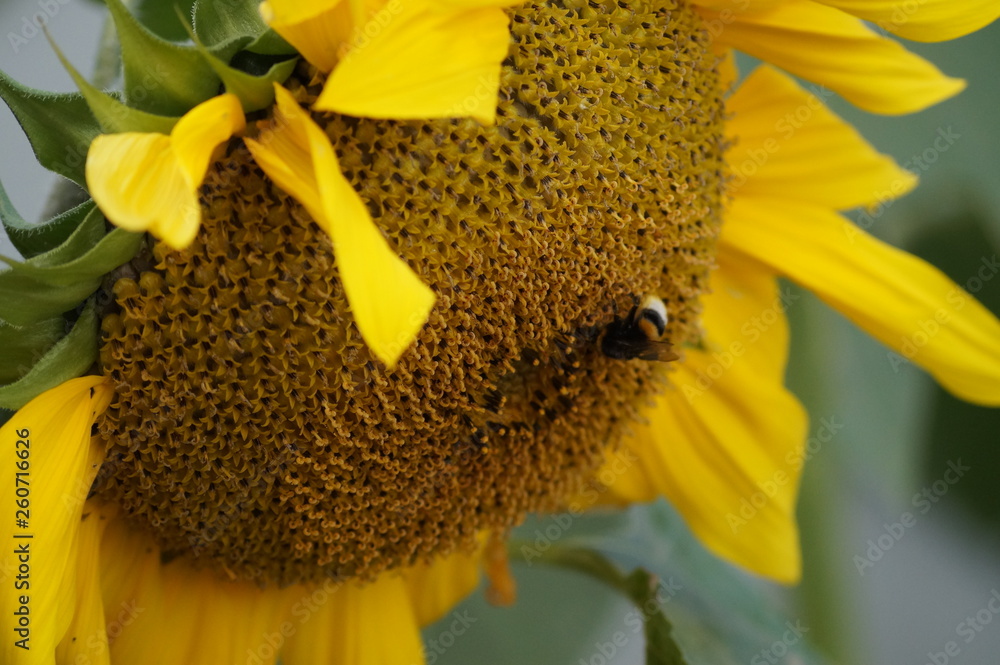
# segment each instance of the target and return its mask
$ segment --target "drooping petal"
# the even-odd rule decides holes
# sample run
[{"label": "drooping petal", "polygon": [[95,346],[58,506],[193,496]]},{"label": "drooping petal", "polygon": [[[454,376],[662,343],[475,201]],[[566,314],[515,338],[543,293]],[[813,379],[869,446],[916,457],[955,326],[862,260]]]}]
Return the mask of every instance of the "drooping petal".
[{"label": "drooping petal", "polygon": [[495,120],[501,64],[510,46],[509,20],[501,7],[514,2],[477,2],[473,9],[453,8],[457,3],[444,4],[430,0],[397,0],[398,13],[388,15],[378,30],[365,31],[332,72],[315,104],[316,108],[360,117],[409,119],[471,116],[486,124]]},{"label": "drooping petal", "polygon": [[276,85],[279,112],[274,125],[265,131],[257,141],[247,140],[247,144],[257,162],[276,184],[299,200],[331,238],[341,280],[357,326],[364,340],[380,360],[391,367],[413,341],[426,320],[435,300],[434,294],[390,247],[374,223],[365,205],[341,172],[330,141],[323,132],[296,103],[288,91]]},{"label": "drooping petal", "polygon": [[102,538],[109,521],[115,517],[117,511],[111,506],[97,506],[88,501],[84,508],[80,530],[80,542],[76,564],[77,568],[77,585],[76,602],[72,621],[57,650],[56,663],[87,663],[93,665],[111,665],[108,633],[116,636],[123,628],[123,619],[131,615],[116,616],[113,622],[106,621],[101,586],[101,567],[100,555]]},{"label": "drooping petal", "polygon": [[245,128],[245,117],[238,97],[234,94],[224,94],[211,99],[197,106],[183,116],[174,127],[170,135],[171,145],[189,185],[195,189],[201,185],[217,147],[234,135],[242,133]]},{"label": "drooping petal", "polygon": [[[1000,322],[969,294],[928,263],[873,238],[853,224],[829,210],[787,200],[771,199],[738,199],[730,210],[720,238],[726,245],[759,260],[810,290],[900,355],[889,354],[886,362],[895,367],[906,359],[923,367],[951,392],[965,400],[987,405],[1000,405]],[[994,257],[970,268],[970,279],[982,270],[994,275],[1000,266]]]},{"label": "drooping petal", "polygon": [[175,249],[183,249],[193,240],[200,226],[201,215],[198,191],[215,149],[235,132],[242,131],[245,120],[235,95],[222,95],[197,106],[179,121],[169,137],[161,134],[131,133],[100,135],[91,143],[87,158],[86,175],[89,192],[110,222],[131,231],[147,231]]},{"label": "drooping petal", "polygon": [[[135,665],[164,665],[181,662],[180,657],[191,648],[193,617],[168,616],[164,605],[163,584],[163,569],[160,550],[147,534],[137,531],[120,519],[110,519],[105,531],[100,552],[102,594],[104,602],[104,620],[109,629],[109,643],[112,663],[131,663]],[[169,631],[170,640],[156,641],[165,631]],[[157,649],[148,648],[151,643],[157,643]],[[94,509],[103,509],[98,503]]]},{"label": "drooping petal", "polygon": [[251,583],[231,581],[214,568],[195,569],[183,558],[164,563],[159,549],[147,534],[141,533],[120,520],[110,520],[101,551],[104,615],[110,640],[112,663],[129,663],[133,665],[208,665],[243,662],[273,665],[291,627],[288,623],[289,594],[273,586],[263,588]]},{"label": "drooping petal", "polygon": [[418,622],[409,599],[407,587],[402,578],[391,574],[382,576],[372,583],[362,586],[349,583],[338,586],[331,583],[320,587],[320,593],[307,588],[293,604],[292,615],[296,631],[287,639],[282,656],[282,664],[290,665],[423,665],[424,661]]},{"label": "drooping petal", "polygon": [[184,248],[193,240],[200,226],[200,209],[196,192],[189,187],[167,136],[158,134],[125,133],[97,136],[92,143],[88,155],[86,170],[89,191],[109,221],[126,230],[139,232],[147,231],[176,249]]},{"label": "drooping petal", "polygon": [[[11,585],[0,594],[0,629],[5,636],[0,647],[0,661],[14,665],[54,662],[56,648],[71,623],[76,602],[77,584],[77,558],[82,507],[104,455],[104,445],[91,435],[91,426],[112,400],[113,390],[103,377],[87,376],[70,380],[32,399],[0,429],[0,448],[10,453],[12,460],[10,471],[0,476],[0,502],[19,512],[10,515],[0,530],[0,570],[11,573],[6,583]],[[17,645],[21,638],[27,638],[26,649]],[[19,634],[25,622],[30,623],[30,630]]]},{"label": "drooping petal", "polygon": [[991,23],[1000,16],[1000,4],[993,0],[898,0],[817,0],[823,4],[836,7],[875,24],[882,29],[911,40],[927,42],[947,41],[971,33]]},{"label": "drooping petal", "polygon": [[260,12],[266,23],[287,41],[312,64],[325,73],[331,71],[346,50],[354,25],[351,19],[350,2],[343,0],[322,0],[315,2],[303,2],[299,0],[268,0],[260,4]]},{"label": "drooping petal", "polygon": [[435,558],[431,563],[418,564],[404,571],[403,575],[419,626],[425,626],[441,618],[463,599],[475,590],[479,583],[482,566],[482,553],[478,549],[475,553],[457,552],[447,556]]},{"label": "drooping petal", "polygon": [[800,576],[800,553],[794,509],[802,463],[807,420],[803,409],[783,385],[789,332],[784,313],[790,295],[780,293],[774,275],[757,263],[722,253],[719,268],[712,276],[713,293],[705,298],[704,326],[708,332],[704,351],[690,349],[671,377],[672,388],[647,411],[648,425],[636,426],[626,445],[639,461],[603,475],[616,479],[608,487],[619,502],[647,501],[663,494],[677,508],[699,539],[716,554],[758,573],[783,582],[793,582]]},{"label": "drooping petal", "polygon": [[[833,8],[802,0],[788,0],[769,11],[738,13],[715,37],[719,44],[735,48],[780,67],[798,76],[830,88],[863,109],[884,114],[902,114],[918,111],[957,94],[964,88],[964,81],[944,76],[935,66],[907,50],[894,40],[878,35],[857,19]],[[708,20],[718,20],[718,14],[704,11]]]},{"label": "drooping petal", "polygon": [[734,144],[726,158],[734,175],[728,190],[738,196],[767,196],[804,201],[843,210],[895,198],[911,190],[916,185],[917,177],[898,166],[893,159],[880,154],[851,126],[827,109],[821,99],[803,89],[789,77],[770,67],[762,66],[753,72],[726,102],[726,109],[733,115],[725,129]]},{"label": "drooping petal", "polygon": [[[234,582],[224,578],[217,570],[192,568],[187,562],[180,560],[163,567],[163,616],[169,622],[176,616],[177,629],[188,631],[187,649],[179,652],[179,658],[170,662],[191,665],[216,665],[220,663],[257,662],[274,665],[281,647],[291,630],[286,623],[288,609],[287,592],[272,585],[264,589],[250,582]],[[161,633],[174,634],[162,626]]]}]

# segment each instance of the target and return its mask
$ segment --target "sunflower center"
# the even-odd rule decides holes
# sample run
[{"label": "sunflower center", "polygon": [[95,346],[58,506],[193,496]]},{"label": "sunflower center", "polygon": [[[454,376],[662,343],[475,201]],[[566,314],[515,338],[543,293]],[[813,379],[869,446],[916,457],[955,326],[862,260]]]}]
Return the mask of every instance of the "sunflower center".
[{"label": "sunflower center", "polygon": [[[297,202],[266,180],[239,143],[214,167],[203,188],[203,227],[196,241],[182,253],[155,246],[141,275],[114,283],[115,311],[104,317],[101,364],[116,386],[117,400],[98,425],[109,451],[96,488],[155,536],[166,555],[192,557],[246,579],[284,583],[329,578],[362,578],[473,544],[481,530],[506,531],[530,511],[558,510],[587,484],[641,403],[662,379],[666,365],[605,355],[597,338],[647,293],[661,297],[670,315],[666,338],[676,344],[697,340],[698,298],[713,260],[722,185],[722,100],[713,56],[697,15],[678,0],[592,3],[575,1],[528,5],[512,11],[512,45],[503,69],[497,126],[484,127],[471,120],[399,122],[324,115],[317,118],[333,141],[342,168],[393,247],[439,296],[429,321],[392,371],[370,354],[352,321],[329,240]],[[305,103],[314,100],[320,83],[305,72],[288,85]]]}]

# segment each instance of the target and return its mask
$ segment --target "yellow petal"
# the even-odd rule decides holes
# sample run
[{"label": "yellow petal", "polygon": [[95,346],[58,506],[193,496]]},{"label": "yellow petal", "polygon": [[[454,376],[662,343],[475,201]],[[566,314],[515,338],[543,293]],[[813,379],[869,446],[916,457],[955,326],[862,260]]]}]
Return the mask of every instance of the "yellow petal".
[{"label": "yellow petal", "polygon": [[365,205],[341,172],[329,139],[282,87],[276,86],[279,114],[274,125],[263,133],[257,141],[247,140],[247,144],[258,163],[277,185],[299,200],[331,238],[341,280],[358,329],[372,352],[389,367],[394,366],[400,355],[415,339],[426,320],[435,300],[434,294],[391,248],[371,218]]},{"label": "yellow petal", "polygon": [[350,583],[339,586],[329,583],[316,590],[306,589],[292,605],[291,614],[295,631],[287,640],[282,656],[283,665],[421,665],[424,661],[418,623],[409,600],[407,586],[399,576],[384,575],[368,585],[360,586]]},{"label": "yellow petal", "polygon": [[735,144],[726,157],[734,176],[729,185],[730,191],[742,196],[771,196],[811,202],[843,210],[897,198],[916,186],[917,177],[901,168],[890,158],[880,154],[852,127],[827,109],[822,100],[799,87],[791,78],[770,67],[764,66],[754,71],[726,102],[726,108],[733,116],[726,126],[727,134]]},{"label": "yellow petal", "polygon": [[[931,265],[875,239],[835,213],[812,206],[784,200],[739,199],[732,205],[722,232],[722,241],[814,291],[819,297],[901,355],[887,354],[887,363],[895,368],[908,359],[926,369],[947,389],[965,400],[987,405],[1000,406],[1000,322],[964,290]],[[970,278],[982,273],[994,276],[1000,268],[994,257],[970,268]]]},{"label": "yellow petal", "polygon": [[823,4],[836,7],[875,24],[881,29],[911,40],[927,42],[951,40],[973,32],[991,23],[1000,16],[1000,3],[992,0],[818,0]]},{"label": "yellow petal", "polygon": [[333,69],[341,54],[346,50],[353,26],[349,3],[342,0],[323,0],[315,2],[303,2],[299,0],[268,0],[260,4],[260,12],[266,23],[287,41],[312,64],[321,71],[328,72]]},{"label": "yellow petal", "polygon": [[[187,649],[191,639],[190,631],[179,630],[173,623],[185,617],[164,617],[164,606],[162,590],[162,567],[159,549],[147,534],[136,531],[120,518],[109,520],[101,544],[100,558],[102,595],[104,602],[104,620],[108,630],[112,663],[129,663],[133,665],[167,665],[180,662],[179,656]],[[91,510],[106,510],[101,504],[92,499],[86,506]],[[169,640],[158,639],[167,629],[171,630]],[[157,649],[151,649],[149,644],[157,644]]]},{"label": "yellow petal", "polygon": [[[796,75],[829,88],[863,109],[883,114],[903,114],[920,110],[953,96],[964,88],[964,81],[946,77],[932,64],[913,54],[891,39],[880,36],[865,26],[861,21],[838,10],[803,0],[789,0],[770,11],[739,14],[718,33],[717,40],[721,45],[732,47],[778,66]],[[716,13],[705,11],[706,20],[720,20]]]},{"label": "yellow petal", "polygon": [[200,208],[196,192],[190,188],[167,136],[158,134],[126,133],[96,136],[89,149],[86,170],[88,188],[95,201],[110,222],[126,230],[138,232],[147,231],[176,249],[184,248],[194,239],[200,226]]},{"label": "yellow petal", "polygon": [[479,583],[482,564],[482,550],[472,553],[458,552],[442,557],[437,557],[430,563],[419,564],[404,571],[403,575],[419,626],[425,626],[441,618],[463,599],[475,590]]},{"label": "yellow petal", "polygon": [[201,215],[198,191],[215,149],[235,132],[242,131],[244,120],[238,101],[234,95],[223,95],[195,107],[178,122],[170,136],[152,133],[129,133],[101,135],[93,139],[87,156],[86,177],[89,191],[109,221],[122,228],[132,231],[147,231],[175,249],[183,249],[194,239],[200,226]]},{"label": "yellow petal", "polygon": [[216,148],[235,134],[241,133],[245,128],[245,117],[238,97],[233,94],[224,94],[211,99],[197,106],[184,115],[174,127],[170,135],[171,145],[190,187],[197,189],[202,183]]},{"label": "yellow petal", "polygon": [[272,586],[264,589],[248,582],[233,582],[226,579],[217,571],[209,569],[194,570],[186,561],[179,560],[165,566],[163,571],[164,605],[160,635],[171,635],[188,646],[186,650],[179,650],[175,660],[164,660],[164,664],[181,663],[188,665],[212,665],[247,662],[274,665],[281,649],[294,628],[286,619],[288,611],[288,593]]},{"label": "yellow petal", "polygon": [[677,508],[699,539],[714,553],[759,574],[784,582],[794,582],[800,577],[800,551],[794,510],[803,458],[807,417],[796,399],[782,386],[788,339],[783,300],[771,273],[747,260],[722,255],[719,270],[712,274],[713,293],[705,299],[704,323],[709,335],[705,351],[689,350],[671,378],[672,389],[645,413],[649,425],[637,427],[625,446],[639,459],[625,470],[609,467],[603,476],[616,478],[608,487],[620,501],[644,501],[663,494]]},{"label": "yellow petal", "polygon": [[370,38],[359,39],[330,75],[314,107],[360,117],[410,119],[471,116],[487,124],[495,120],[501,63],[507,54],[510,44],[509,19],[499,5],[463,10],[446,10],[436,3],[425,0],[399,0],[386,8],[398,7],[398,13],[389,15],[379,31],[373,30]]},{"label": "yellow petal", "polygon": [[317,179],[313,153],[317,151],[332,152],[328,138],[301,108],[288,91],[281,86],[275,85],[276,99],[273,124],[261,133],[257,140],[247,138],[243,140],[257,163],[278,187],[295,197],[305,208],[317,223],[329,233]]},{"label": "yellow petal", "polygon": [[[16,413],[0,430],[0,450],[7,451],[11,459],[10,470],[0,476],[0,501],[13,512],[0,531],[0,571],[10,572],[0,597],[0,631],[4,636],[0,648],[0,661],[6,664],[53,663],[55,649],[70,625],[76,602],[76,564],[82,508],[104,454],[103,443],[90,437],[92,425],[109,404],[114,392],[103,377],[86,376],[70,380],[36,397]],[[26,611],[29,615],[30,634],[19,634]],[[20,648],[17,642],[26,636],[28,649]]]},{"label": "yellow petal", "polygon": [[700,7],[713,10],[720,11],[730,10],[733,15],[750,11],[757,12],[766,10],[787,2],[787,0],[697,0],[694,4]]},{"label": "yellow petal", "polygon": [[80,529],[80,543],[77,558],[77,593],[73,619],[57,650],[56,663],[87,663],[91,665],[110,665],[110,650],[108,642],[108,634],[116,635],[124,628],[123,621],[117,620],[113,623],[106,623],[101,586],[101,569],[100,554],[102,537],[110,520],[115,518],[117,510],[109,506],[97,507],[88,502],[84,509]]}]

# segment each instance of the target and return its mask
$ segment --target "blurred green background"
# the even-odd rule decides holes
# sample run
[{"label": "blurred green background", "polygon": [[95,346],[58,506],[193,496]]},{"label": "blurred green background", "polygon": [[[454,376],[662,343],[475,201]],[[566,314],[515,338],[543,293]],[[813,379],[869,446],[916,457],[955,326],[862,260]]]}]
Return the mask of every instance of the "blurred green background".
[{"label": "blurred green background", "polygon": [[[893,364],[886,350],[806,293],[791,312],[794,346],[789,380],[814,419],[833,418],[845,425],[807,464],[800,510],[806,566],[804,583],[790,590],[755,579],[709,556],[691,537],[668,505],[660,504],[574,520],[559,544],[594,547],[627,567],[642,566],[661,575],[670,591],[665,610],[692,665],[837,662],[915,665],[951,663],[993,665],[1000,661],[1000,618],[985,608],[1000,588],[1000,411],[978,408],[952,399],[915,366]],[[963,95],[916,115],[899,118],[872,116],[835,99],[831,105],[878,147],[921,175],[921,187],[865,221],[873,234],[933,262],[1000,314],[1000,284],[994,264],[1000,252],[1000,78],[1000,24],[973,35],[941,44],[907,44],[949,74],[969,81]],[[575,573],[537,565],[515,565],[520,601],[511,609],[487,605],[481,592],[425,632],[429,663],[641,663],[643,642],[630,631],[630,605],[597,582]],[[12,38],[40,8],[36,1],[6,0],[0,6],[4,39],[0,51],[0,68],[20,81],[45,90],[74,90],[41,34],[22,42]],[[0,111],[0,178],[25,218],[36,219],[55,177],[37,165],[15,121],[4,106]],[[50,31],[72,61],[84,71],[93,60],[104,11],[96,3],[70,0],[49,20]],[[873,565],[859,568],[857,560],[908,511],[917,517]],[[959,460],[970,469],[933,503],[919,501],[919,492],[942,479],[950,463]],[[526,523],[517,534],[529,541],[551,518]],[[958,138],[944,152],[932,148],[940,130]],[[618,630],[628,634],[623,646],[611,641]],[[957,655],[944,653],[949,640],[958,643]],[[455,616],[464,618],[462,634],[453,629]],[[2,252],[13,253],[3,237]]]}]

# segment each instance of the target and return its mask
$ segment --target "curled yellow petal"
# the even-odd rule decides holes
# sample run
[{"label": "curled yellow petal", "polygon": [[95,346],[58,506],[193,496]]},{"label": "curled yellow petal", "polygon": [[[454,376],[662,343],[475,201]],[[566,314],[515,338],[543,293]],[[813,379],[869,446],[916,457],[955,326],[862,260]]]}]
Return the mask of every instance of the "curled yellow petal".
[{"label": "curled yellow petal", "polygon": [[209,100],[191,110],[175,126],[169,136],[152,133],[131,133],[100,135],[91,143],[87,158],[86,177],[89,191],[109,221],[122,228],[132,231],[147,231],[175,249],[183,249],[193,240],[200,226],[201,216],[198,191],[216,148],[234,134],[242,131],[246,123],[237,96],[228,94]]},{"label": "curled yellow petal", "polygon": [[738,13],[725,22],[717,12],[703,11],[708,21],[723,21],[715,41],[720,45],[732,47],[778,66],[795,75],[829,88],[863,109],[883,114],[902,114],[918,111],[951,97],[964,89],[964,81],[946,77],[932,64],[907,50],[894,40],[878,35],[857,19],[836,9],[804,0],[788,0],[767,11]]},{"label": "curled yellow petal", "polygon": [[261,14],[266,23],[294,47],[309,62],[325,73],[331,71],[347,47],[353,28],[351,17],[350,4],[347,0],[323,0],[316,2],[302,2],[298,0],[268,0],[260,4]]},{"label": "curled yellow petal", "polygon": [[[1000,321],[960,287],[933,266],[874,238],[830,210],[785,200],[739,199],[732,204],[720,238],[726,245],[752,257],[807,288],[896,352],[888,354],[885,361],[892,368],[910,360],[932,374],[945,388],[964,400],[991,406],[1000,405]],[[984,257],[984,264],[970,267],[970,279],[984,268],[995,273],[1000,267],[995,257]]]},{"label": "curled yellow petal", "polygon": [[823,4],[838,8],[873,23],[881,29],[915,41],[934,42],[954,39],[975,31],[991,23],[1000,16],[1000,4],[994,0],[883,0],[818,0]]},{"label": "curled yellow petal", "polygon": [[104,455],[103,443],[91,437],[91,426],[112,400],[113,390],[103,377],[87,376],[70,380],[32,399],[0,429],[0,448],[12,456],[11,470],[0,476],[0,502],[16,511],[0,527],[0,571],[4,571],[6,587],[0,595],[0,630],[5,636],[0,646],[0,662],[12,665],[54,662],[55,649],[72,623],[77,594],[77,558],[83,505]]},{"label": "curled yellow petal", "polygon": [[896,198],[910,191],[917,183],[916,176],[898,166],[893,159],[877,152],[854,128],[830,111],[819,97],[806,91],[786,75],[770,67],[763,66],[754,71],[725,103],[733,118],[726,125],[726,132],[734,144],[726,157],[733,175],[728,188],[739,196],[767,196],[805,201],[844,210]]},{"label": "curled yellow petal", "polygon": [[288,91],[276,85],[277,110],[274,123],[262,132],[257,140],[246,140],[248,147],[259,165],[277,185],[299,200],[314,219],[331,237],[340,277],[358,329],[373,353],[387,366],[392,367],[406,348],[413,342],[426,321],[435,300],[434,294],[392,249],[373,221],[364,203],[341,172],[329,139],[299,106]]},{"label": "curled yellow petal", "polygon": [[368,21],[328,79],[315,107],[361,117],[408,119],[471,116],[486,124],[495,121],[501,64],[510,46],[509,19],[500,7],[511,2],[435,2],[428,0],[393,0]]}]

